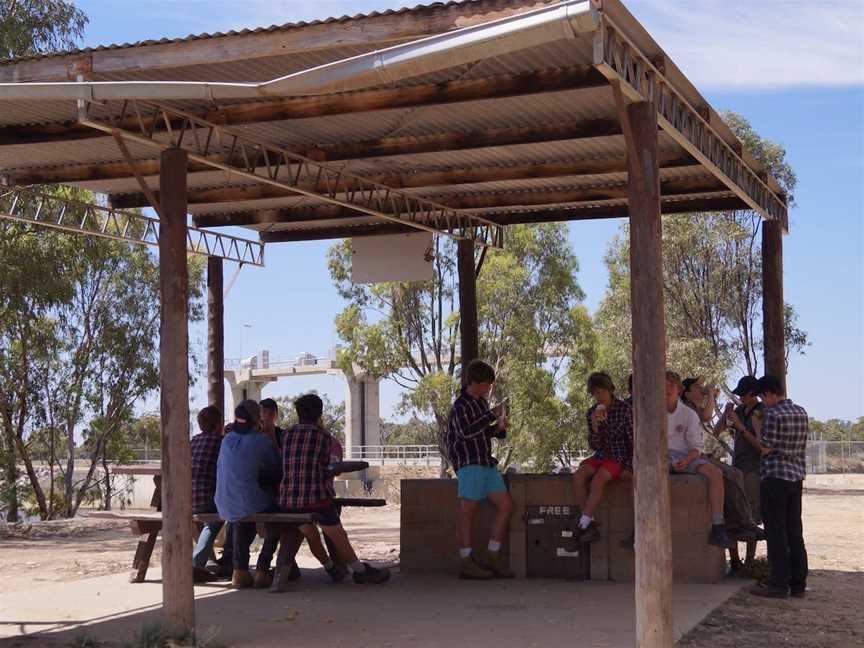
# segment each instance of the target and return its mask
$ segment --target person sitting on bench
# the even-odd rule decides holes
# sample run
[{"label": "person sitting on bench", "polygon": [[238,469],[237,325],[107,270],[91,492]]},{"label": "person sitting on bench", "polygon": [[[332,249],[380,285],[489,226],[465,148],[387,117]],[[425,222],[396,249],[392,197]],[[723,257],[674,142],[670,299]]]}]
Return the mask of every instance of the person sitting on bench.
[{"label": "person sitting on bench", "polygon": [[573,486],[577,504],[581,511],[581,516],[571,544],[588,544],[598,539],[600,535],[593,515],[601,500],[604,489],[613,480],[632,480],[633,442],[632,410],[629,404],[615,396],[615,386],[609,375],[603,372],[595,372],[590,375],[587,382],[588,391],[596,402],[587,412],[588,436],[589,444],[595,454],[583,461],[573,476]]},{"label": "person sitting on bench", "polygon": [[[334,503],[335,491],[332,479],[328,479],[327,468],[331,462],[332,450],[335,439],[322,425],[323,401],[315,394],[307,394],[294,401],[299,423],[285,432],[283,447],[283,475],[279,493],[279,505],[284,511],[292,513],[314,513],[319,515],[319,523],[324,533],[334,545],[339,558],[347,564],[352,572],[354,582],[360,584],[377,584],[386,582],[391,575],[387,568],[376,568],[359,560],[341,523],[340,516]],[[327,570],[334,581],[342,580],[332,570],[340,569],[328,560],[330,566]]]},{"label": "person sitting on bench", "polygon": [[236,588],[265,588],[270,586],[270,564],[278,544],[278,538],[266,539],[258,558],[254,580],[249,571],[250,547],[256,536],[256,523],[239,521],[243,518],[275,509],[274,497],[260,484],[261,476],[279,472],[279,460],[278,453],[269,438],[260,431],[260,407],[255,400],[243,400],[235,410],[235,420],[231,432],[225,436],[222,442],[217,464],[217,481],[215,501],[220,517],[224,520],[234,523],[233,570],[232,586]]},{"label": "person sitting on bench", "polygon": [[[215,406],[207,406],[198,412],[197,421],[201,433],[191,439],[192,500],[193,514],[214,513],[218,510],[214,501],[217,477],[217,462],[222,441],[223,425],[222,413]],[[224,525],[224,521],[220,520],[203,526],[193,553],[193,579],[196,583],[213,581],[220,576],[231,576],[233,545],[232,525],[228,525],[222,556],[218,561],[219,571],[215,574],[205,569],[217,535]],[[225,575],[225,567],[229,571]]]}]

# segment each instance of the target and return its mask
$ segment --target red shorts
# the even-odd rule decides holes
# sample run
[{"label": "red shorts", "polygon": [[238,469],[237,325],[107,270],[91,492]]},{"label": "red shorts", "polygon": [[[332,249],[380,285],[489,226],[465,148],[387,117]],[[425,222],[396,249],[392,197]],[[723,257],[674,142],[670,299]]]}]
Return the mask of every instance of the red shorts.
[{"label": "red shorts", "polygon": [[593,457],[583,460],[582,465],[588,465],[596,470],[602,468],[608,472],[614,480],[619,478],[623,468],[618,462],[610,459],[600,459]]}]

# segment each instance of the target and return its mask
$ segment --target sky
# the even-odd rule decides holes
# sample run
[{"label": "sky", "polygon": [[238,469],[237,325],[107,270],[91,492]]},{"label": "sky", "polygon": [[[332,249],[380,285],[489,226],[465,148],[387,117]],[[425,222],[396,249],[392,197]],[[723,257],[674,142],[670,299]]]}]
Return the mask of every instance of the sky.
[{"label": "sky", "polygon": [[[784,240],[785,299],[799,310],[799,326],[807,331],[811,344],[804,355],[791,358],[788,380],[789,396],[819,419],[864,417],[864,36],[864,3],[859,0],[762,0],[624,0],[629,9],[717,110],[731,109],[747,117],[760,135],[782,144],[799,179],[790,216],[790,234]],[[267,246],[267,268],[243,268],[225,302],[225,357],[247,356],[266,348],[273,359],[291,359],[303,352],[326,355],[338,342],[332,320],[344,305],[330,282],[326,262],[327,241]],[[83,44],[89,46],[270,25],[402,7],[406,0],[318,0],[314,2],[262,0],[145,0],[135,3],[106,0],[76,0],[90,18]],[[622,220],[571,223],[569,238],[580,263],[579,281],[586,294],[586,304],[593,312],[602,298],[608,282],[602,255]],[[265,388],[265,396],[293,395],[315,388],[337,402],[344,399],[345,385],[340,377],[285,378]],[[400,396],[396,385],[384,382],[381,391],[381,414],[390,419]],[[205,404],[204,378],[193,390],[193,407]],[[192,339],[202,350],[207,330],[199,325],[191,328]],[[226,285],[236,267],[226,263]]]}]

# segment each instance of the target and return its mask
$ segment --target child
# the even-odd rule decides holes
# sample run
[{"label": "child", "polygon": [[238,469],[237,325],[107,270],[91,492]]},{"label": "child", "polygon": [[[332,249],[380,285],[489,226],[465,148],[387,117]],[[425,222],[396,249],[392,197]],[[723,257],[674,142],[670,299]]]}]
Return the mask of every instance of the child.
[{"label": "child", "polygon": [[[500,406],[491,411],[486,400],[495,379],[494,368],[480,360],[473,360],[465,370],[464,385],[449,414],[446,438],[448,458],[458,478],[460,555],[461,563],[459,578],[482,580],[494,578],[513,578],[513,572],[504,567],[500,554],[501,545],[512,510],[512,502],[497,466],[497,460],[491,455],[491,437],[505,438],[507,423]],[[481,501],[488,498],[497,508],[488,545],[488,561],[481,565],[472,557],[471,529],[472,521]]]},{"label": "child", "polygon": [[[609,375],[601,371],[590,374],[587,383],[588,390],[596,403],[587,411],[588,435],[589,445],[594,452],[593,456],[582,462],[573,477],[573,485],[577,503],[582,513],[573,537],[573,544],[588,544],[598,539],[600,535],[593,517],[594,512],[600,501],[605,488],[611,481],[632,479],[633,439],[632,410],[630,404],[615,397],[615,387]],[[590,494],[586,494],[590,485]]]},{"label": "child", "polygon": [[[339,518],[339,514],[333,502],[335,492],[332,479],[328,478],[327,467],[331,462],[335,438],[322,426],[323,402],[316,394],[307,394],[294,401],[299,423],[285,433],[283,447],[283,476],[280,488],[279,503],[281,508],[288,512],[299,513],[314,513],[320,516],[319,523],[324,533],[334,545],[339,556],[351,568],[354,582],[360,584],[378,584],[386,582],[391,575],[387,568],[376,568],[366,563],[359,561]],[[333,569],[337,569],[327,555],[317,556],[335,581]]]},{"label": "child", "polygon": [[234,530],[233,569],[232,587],[245,588],[252,586],[259,588],[269,587],[269,567],[279,539],[266,541],[259,555],[254,580],[249,571],[249,557],[250,547],[256,536],[256,526],[254,522],[238,522],[242,518],[274,508],[273,496],[258,483],[262,475],[271,474],[279,469],[278,455],[270,439],[260,432],[260,407],[255,400],[244,400],[235,410],[235,421],[231,432],[224,437],[218,457],[215,503],[221,518],[230,522],[236,522]]},{"label": "child", "polygon": [[[222,413],[215,407],[209,406],[204,408],[198,413],[197,420],[201,433],[191,439],[192,498],[193,513],[213,513],[217,511],[214,499],[216,490],[217,464],[222,439],[223,423]],[[205,569],[209,557],[216,537],[223,526],[223,520],[204,525],[193,553],[193,579],[196,583],[214,581],[216,576]],[[221,564],[231,564],[233,535],[229,525],[222,557]]]},{"label": "child", "polygon": [[707,479],[712,520],[708,543],[723,548],[729,547],[730,542],[726,534],[724,524],[724,495],[723,474],[721,470],[702,457],[703,437],[702,422],[696,412],[682,402],[680,398],[682,387],[680,377],[675,372],[666,371],[665,390],[667,413],[667,433],[668,455],[672,473],[700,474]]}]

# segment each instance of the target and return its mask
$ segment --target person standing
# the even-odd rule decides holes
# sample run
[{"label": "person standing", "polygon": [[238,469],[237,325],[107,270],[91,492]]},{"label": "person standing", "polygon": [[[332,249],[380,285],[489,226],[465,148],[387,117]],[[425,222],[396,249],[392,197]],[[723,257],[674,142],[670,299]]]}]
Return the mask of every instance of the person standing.
[{"label": "person standing", "polygon": [[749,590],[751,594],[769,598],[805,597],[808,570],[807,554],[803,536],[802,509],[802,493],[806,470],[806,447],[809,431],[808,415],[804,409],[787,398],[781,381],[776,376],[766,375],[759,379],[758,390],[765,409],[759,439],[761,450],[760,474],[761,478],[761,505],[767,542],[768,556],[771,571],[767,584]]}]

